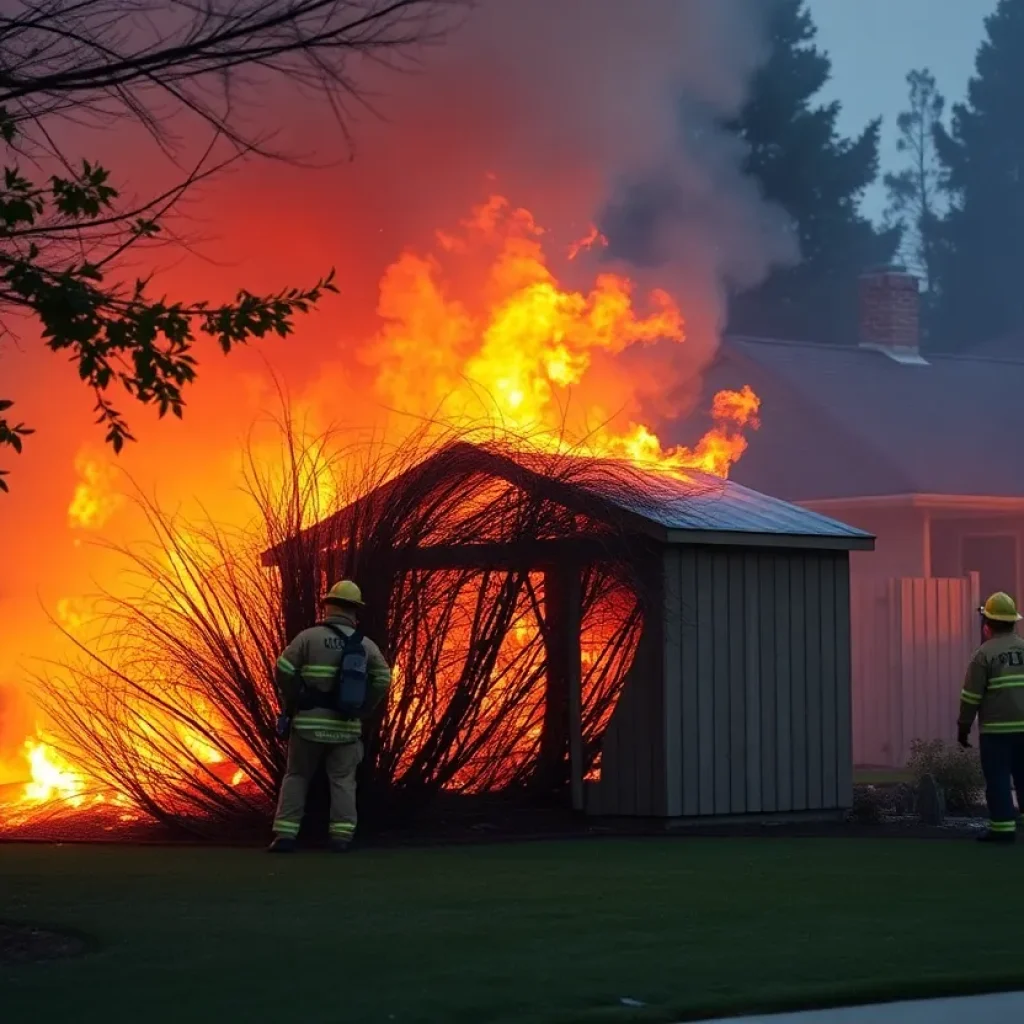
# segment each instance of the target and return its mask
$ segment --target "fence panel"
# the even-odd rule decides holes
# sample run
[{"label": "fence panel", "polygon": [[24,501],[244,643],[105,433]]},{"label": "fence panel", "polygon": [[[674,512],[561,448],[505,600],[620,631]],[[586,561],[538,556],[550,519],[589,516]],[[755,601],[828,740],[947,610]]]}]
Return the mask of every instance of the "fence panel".
[{"label": "fence panel", "polygon": [[851,585],[851,617],[853,650],[854,762],[859,765],[899,767],[906,763],[913,740],[949,739],[955,730],[958,696],[966,664],[977,641],[976,630],[977,581],[973,577],[959,578],[858,579]]}]

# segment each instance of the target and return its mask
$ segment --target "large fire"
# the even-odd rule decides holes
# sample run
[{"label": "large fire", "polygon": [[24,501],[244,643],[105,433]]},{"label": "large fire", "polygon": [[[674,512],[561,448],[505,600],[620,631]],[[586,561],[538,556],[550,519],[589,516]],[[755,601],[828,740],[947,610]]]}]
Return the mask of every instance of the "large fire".
[{"label": "large fire", "polygon": [[[423,417],[470,434],[499,431],[529,438],[531,445],[655,465],[680,475],[695,470],[725,478],[746,447],[745,430],[758,427],[759,399],[750,388],[717,393],[710,410],[713,426],[693,447],[665,446],[643,416],[643,401],[619,358],[628,349],[685,344],[685,317],[667,290],[656,290],[639,297],[630,278],[603,268],[585,285],[567,285],[554,270],[560,260],[576,283],[608,243],[595,227],[575,242],[567,238],[553,255],[544,248],[548,235],[529,212],[495,195],[474,210],[455,232],[438,232],[433,253],[406,251],[386,270],[381,281],[378,311],[383,327],[359,352],[358,372],[369,364],[374,375],[373,387],[380,402],[422,424]],[[29,779],[2,811],[7,824],[19,824],[41,808],[79,811],[103,803],[120,807],[127,818],[137,813],[126,796],[100,790],[38,734],[24,741],[24,753]],[[99,530],[119,506],[109,476],[84,455],[77,466],[80,481],[66,512],[72,528]],[[183,735],[182,746],[204,765],[215,766],[234,787],[244,782],[244,773],[199,735]],[[64,599],[57,615],[71,631],[81,621],[72,599]],[[326,507],[333,492],[329,481],[316,483]],[[524,648],[530,637],[516,636],[515,647]],[[391,418],[387,430],[406,430]],[[401,685],[402,665],[395,674]]]},{"label": "large fire", "polygon": [[0,823],[12,827],[23,825],[42,813],[48,815],[86,810],[107,812],[119,823],[135,822],[142,816],[123,794],[106,792],[92,783],[50,744],[38,737],[25,739],[23,750],[30,769],[30,779],[24,786],[20,795],[3,808],[4,813]]},{"label": "large fire", "polygon": [[[601,272],[587,290],[566,288],[556,277],[543,246],[544,231],[528,210],[513,207],[503,196],[493,196],[463,222],[461,234],[437,233],[437,254],[404,253],[384,274],[378,311],[386,324],[371,346],[369,357],[378,368],[377,391],[396,408],[453,423],[478,424],[484,433],[493,423],[555,449],[569,446],[593,456],[623,458],[672,470],[697,470],[724,477],[747,446],[741,428],[756,426],[760,401],[750,388],[718,393],[711,411],[716,426],[693,448],[666,448],[644,422],[632,389],[589,378],[597,358],[616,357],[632,346],[685,341],[685,319],[667,291],[657,289],[646,297],[647,313],[638,313],[632,280],[618,273]],[[568,245],[567,260],[607,243],[595,228],[584,239]]]}]

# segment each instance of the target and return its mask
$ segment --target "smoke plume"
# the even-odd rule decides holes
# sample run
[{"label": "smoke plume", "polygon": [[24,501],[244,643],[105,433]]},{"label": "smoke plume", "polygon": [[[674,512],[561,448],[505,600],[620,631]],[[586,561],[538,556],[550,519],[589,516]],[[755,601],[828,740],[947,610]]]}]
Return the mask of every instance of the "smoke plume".
[{"label": "smoke plume", "polygon": [[782,212],[763,201],[754,182],[742,176],[743,144],[720,125],[741,108],[751,76],[766,56],[765,0],[482,0],[440,49],[425,52],[420,70],[397,77],[374,71],[368,80],[380,118],[363,116],[355,128],[355,161],[340,175],[353,204],[344,220],[349,230],[371,210],[374,223],[357,228],[373,273],[354,289],[368,300],[376,290],[379,267],[407,246],[423,245],[435,229],[455,224],[489,186],[528,208],[560,242],[582,237],[596,223],[610,242],[603,259],[624,264],[640,284],[666,288],[680,304],[687,321],[688,343],[644,349],[642,356],[624,355],[649,416],[681,415],[693,403],[700,369],[712,358],[723,322],[725,289],[756,284],[772,266],[795,257],[794,241]]}]

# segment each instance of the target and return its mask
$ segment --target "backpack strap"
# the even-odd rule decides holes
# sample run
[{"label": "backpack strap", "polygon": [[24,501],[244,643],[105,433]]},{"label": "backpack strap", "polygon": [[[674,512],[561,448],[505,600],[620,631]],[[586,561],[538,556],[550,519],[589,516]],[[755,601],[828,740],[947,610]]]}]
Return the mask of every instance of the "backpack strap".
[{"label": "backpack strap", "polygon": [[[341,663],[337,667],[335,679],[335,695],[343,684],[346,658],[357,654],[361,657],[364,666],[361,676],[364,688],[364,693],[361,706],[365,706],[368,692],[368,680],[365,672],[367,657],[367,653],[364,643],[364,634],[355,626],[351,634],[347,634],[338,626],[333,623],[324,622],[319,624],[331,631],[343,642]],[[354,708],[348,711],[339,706],[334,709],[354,719],[362,717]]]},{"label": "backpack strap", "polygon": [[347,634],[338,626],[327,621],[316,624],[329,630],[342,640],[346,646],[354,647],[357,645],[361,647],[364,639],[364,635],[358,628],[354,628],[353,634]]}]

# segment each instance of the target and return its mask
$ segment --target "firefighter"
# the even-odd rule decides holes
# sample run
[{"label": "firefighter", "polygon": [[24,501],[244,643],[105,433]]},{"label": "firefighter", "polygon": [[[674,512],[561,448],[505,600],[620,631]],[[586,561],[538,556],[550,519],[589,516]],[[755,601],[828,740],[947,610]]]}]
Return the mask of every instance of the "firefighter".
[{"label": "firefighter", "polygon": [[1017,824],[1012,790],[1024,795],[1024,639],[1016,631],[1016,623],[1022,619],[1013,600],[1007,593],[999,592],[990,596],[981,608],[983,642],[970,661],[961,695],[958,740],[962,747],[969,747],[969,736],[976,714],[979,719],[979,741],[981,764],[985,779],[989,821],[987,830],[979,839],[984,842],[1011,843],[1015,841]]},{"label": "firefighter", "polygon": [[330,840],[333,851],[348,852],[357,824],[356,795],[356,771],[363,757],[362,723],[386,695],[391,679],[391,671],[378,646],[358,630],[358,615],[364,604],[359,586],[345,579],[332,587],[324,599],[326,613],[324,621],[299,633],[284,650],[276,664],[276,681],[282,712],[278,731],[288,735],[287,764],[273,824],[274,837],[270,852],[293,852],[301,825],[309,783],[320,762],[324,762],[330,786]]}]

